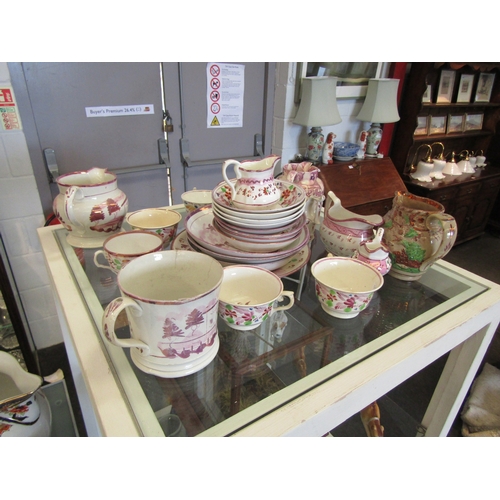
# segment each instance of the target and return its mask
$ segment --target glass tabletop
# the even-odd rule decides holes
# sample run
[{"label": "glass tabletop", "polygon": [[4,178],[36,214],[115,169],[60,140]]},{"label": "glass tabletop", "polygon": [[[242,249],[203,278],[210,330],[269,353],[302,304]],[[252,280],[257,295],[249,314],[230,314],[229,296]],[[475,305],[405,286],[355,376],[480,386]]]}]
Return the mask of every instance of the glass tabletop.
[{"label": "glass tabletop", "polygon": [[[311,244],[311,257],[305,269],[282,279],[285,289],[295,292],[295,303],[291,309],[275,313],[258,328],[248,331],[235,331],[219,318],[218,329],[220,344],[218,354],[208,366],[193,374],[177,378],[163,378],[141,372],[132,362],[129,349],[123,349],[110,344],[103,335],[101,325],[103,310],[109,302],[120,295],[115,274],[109,270],[96,267],[93,260],[96,249],[75,249],[66,242],[66,229],[55,229],[56,238],[95,325],[95,333],[101,342],[112,369],[141,431],[145,435],[188,436],[204,435],[230,435],[262,416],[328,380],[469,300],[487,290],[486,286],[468,279],[438,263],[434,264],[418,282],[404,282],[386,274],[383,287],[377,292],[367,308],[353,319],[338,319],[327,314],[321,307],[315,295],[314,279],[310,273],[310,264],[327,254],[317,233]],[[124,313],[116,331],[118,337],[129,337],[128,322]]]}]

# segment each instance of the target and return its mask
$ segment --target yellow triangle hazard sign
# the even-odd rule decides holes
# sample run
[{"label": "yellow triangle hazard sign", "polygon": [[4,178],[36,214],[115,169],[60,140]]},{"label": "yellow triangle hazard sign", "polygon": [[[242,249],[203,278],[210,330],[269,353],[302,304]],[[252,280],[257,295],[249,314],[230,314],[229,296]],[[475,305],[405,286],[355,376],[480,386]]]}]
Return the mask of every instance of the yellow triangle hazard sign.
[{"label": "yellow triangle hazard sign", "polygon": [[214,117],[211,123],[211,126],[220,126],[220,124],[217,118],[217,116],[214,116]]}]

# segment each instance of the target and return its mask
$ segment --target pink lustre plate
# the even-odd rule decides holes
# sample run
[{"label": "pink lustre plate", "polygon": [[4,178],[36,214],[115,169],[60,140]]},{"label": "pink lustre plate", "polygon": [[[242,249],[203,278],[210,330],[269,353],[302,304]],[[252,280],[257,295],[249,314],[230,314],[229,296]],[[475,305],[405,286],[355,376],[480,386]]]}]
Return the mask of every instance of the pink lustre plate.
[{"label": "pink lustre plate", "polygon": [[[185,222],[185,227],[188,234],[189,238],[199,245],[212,251],[220,255],[226,255],[236,257],[251,258],[255,258],[256,252],[246,252],[236,248],[231,245],[230,238],[221,233],[214,227],[213,222],[214,216],[211,208],[205,207],[193,212],[188,215]],[[309,232],[307,226],[304,226],[298,236],[282,249],[271,252],[264,253],[260,252],[257,254],[259,259],[269,258],[274,259],[291,255],[307,244],[309,237]]]},{"label": "pink lustre plate", "polygon": [[[280,277],[286,277],[302,269],[308,262],[310,258],[311,252],[308,244],[286,260],[285,265],[278,261],[267,263],[262,263],[252,264],[271,271]],[[197,251],[189,242],[187,232],[188,231],[184,230],[177,235],[172,244],[172,250],[180,250]],[[217,259],[223,266],[234,265],[234,262],[225,261]]]},{"label": "pink lustre plate", "polygon": [[[270,214],[279,212],[296,207],[305,202],[306,198],[306,193],[301,187],[282,180],[275,179],[274,181],[281,194],[280,200],[270,208],[262,209],[258,209],[259,213],[263,214],[267,213]],[[224,208],[228,208],[235,212],[251,214],[257,211],[256,207],[250,207],[247,209],[238,208],[233,205],[231,198],[231,193],[228,184],[222,181],[212,192],[212,201],[216,204]]]},{"label": "pink lustre plate", "polygon": [[[220,226],[227,230],[227,229],[241,233],[254,238],[257,237],[269,237],[281,235],[301,229],[307,222],[307,216],[304,214],[296,220],[284,226],[276,228],[243,228],[232,224],[222,219],[214,212],[214,219],[216,219]],[[301,231],[297,231],[298,234]]]}]

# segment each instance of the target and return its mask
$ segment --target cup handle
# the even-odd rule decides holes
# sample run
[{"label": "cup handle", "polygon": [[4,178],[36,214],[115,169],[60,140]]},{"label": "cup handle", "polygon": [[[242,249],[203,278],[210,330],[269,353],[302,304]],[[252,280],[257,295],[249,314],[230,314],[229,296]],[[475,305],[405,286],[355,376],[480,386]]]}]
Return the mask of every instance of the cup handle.
[{"label": "cup handle", "polygon": [[274,314],[275,312],[288,310],[289,309],[294,305],[294,292],[290,291],[283,291],[281,295],[278,299],[278,302],[281,302],[287,296],[289,300],[288,304],[274,308],[273,309],[271,314]]},{"label": "cup handle", "polygon": [[135,347],[139,349],[144,356],[149,354],[150,350],[149,346],[145,343],[139,340],[131,338],[127,339],[120,339],[116,336],[115,329],[116,320],[121,311],[128,307],[130,307],[136,310],[136,314],[140,315],[142,314],[142,310],[138,304],[132,299],[128,297],[119,297],[112,300],[108,305],[103,313],[102,326],[103,332],[107,340],[114,345],[124,348],[130,348]]},{"label": "cup handle", "polygon": [[429,258],[423,261],[420,267],[420,271],[422,272],[426,270],[435,262],[446,255],[450,251],[454,244],[457,236],[457,225],[455,220],[452,216],[445,213],[430,214],[426,221],[426,225],[430,232],[431,238],[431,242],[436,240],[436,243],[432,245],[434,250]]},{"label": "cup handle", "polygon": [[239,161],[232,159],[224,161],[222,168],[222,175],[225,181],[229,186],[231,193],[231,199],[235,199],[234,198],[236,194],[235,184],[230,181],[227,175],[226,171],[229,166],[234,165],[234,171],[237,179],[241,178],[241,174],[239,170],[240,163]]},{"label": "cup handle", "polygon": [[105,265],[98,262],[98,256],[100,255],[104,255],[104,251],[103,250],[99,250],[95,252],[94,257],[94,264],[98,267],[108,269],[114,270],[108,265]]}]

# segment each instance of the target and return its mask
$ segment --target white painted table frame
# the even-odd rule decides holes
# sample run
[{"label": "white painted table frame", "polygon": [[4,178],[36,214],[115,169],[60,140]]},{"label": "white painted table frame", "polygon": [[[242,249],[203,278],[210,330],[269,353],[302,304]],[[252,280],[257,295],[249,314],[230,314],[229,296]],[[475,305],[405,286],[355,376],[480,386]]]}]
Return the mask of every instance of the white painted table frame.
[{"label": "white painted table frame", "polygon": [[[500,321],[500,286],[441,260],[440,266],[488,287],[487,291],[461,305],[386,348],[338,374],[339,363],[335,363],[335,372],[329,365],[279,392],[285,403],[277,409],[266,398],[245,411],[245,420],[251,417],[252,423],[238,425],[239,414],[232,417],[230,423],[223,422],[203,432],[200,436],[322,436],[448,352],[449,357],[422,422],[422,436],[446,436],[461,406]],[[89,436],[119,436],[164,435],[133,373],[123,384],[115,377],[113,363],[127,362],[120,347],[116,351],[106,351],[82,294],[71,269],[61,252],[54,233],[61,226],[51,226],[38,229],[47,268],[52,284],[59,319],[83,415]],[[133,411],[128,401],[130,397],[145,399],[140,412]],[[332,369],[331,379],[328,376],[328,369]],[[319,385],[311,386],[317,378]]]}]

